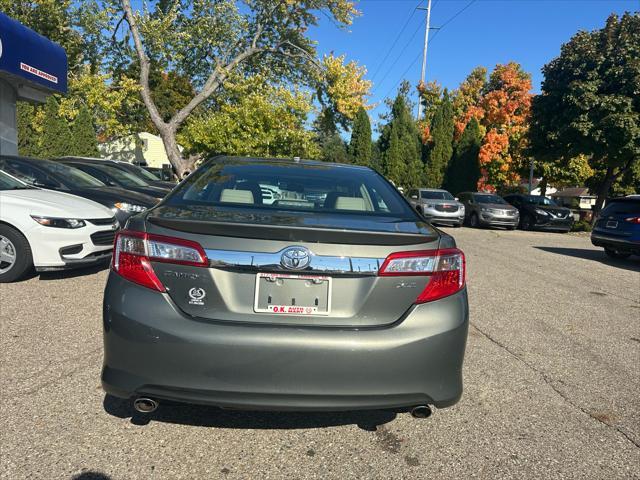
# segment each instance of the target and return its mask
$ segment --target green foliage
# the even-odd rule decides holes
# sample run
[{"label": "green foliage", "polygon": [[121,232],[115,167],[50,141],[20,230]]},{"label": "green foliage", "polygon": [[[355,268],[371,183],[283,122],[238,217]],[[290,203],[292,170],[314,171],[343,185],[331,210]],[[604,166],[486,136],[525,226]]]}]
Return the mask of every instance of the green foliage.
[{"label": "green foliage", "polygon": [[455,195],[461,192],[468,191],[475,191],[481,175],[479,161],[478,157],[483,137],[479,122],[473,117],[468,123],[463,132],[456,146],[453,157],[446,171],[444,184],[444,188]]},{"label": "green foliage", "polygon": [[42,136],[40,156],[46,158],[68,155],[72,150],[73,144],[71,138],[71,132],[66,120],[59,114],[59,105],[54,95],[50,96],[45,104]]},{"label": "green foliage", "polygon": [[423,179],[423,164],[421,158],[421,145],[419,133],[410,111],[406,97],[406,91],[401,88],[394,101],[389,118],[389,123],[383,126],[379,142],[382,163],[381,167],[384,175],[398,186],[413,188],[421,186]]},{"label": "green foliage", "polygon": [[339,133],[336,132],[323,138],[320,143],[321,152],[320,155],[320,159],[327,162],[346,163],[351,163],[351,159],[347,151],[347,146]]},{"label": "green foliage", "polygon": [[576,222],[572,224],[571,231],[574,232],[590,232],[592,231],[592,227],[591,223],[585,220],[581,220]]},{"label": "green foliage", "polygon": [[371,126],[368,114],[364,108],[360,107],[356,115],[353,126],[351,140],[349,146],[349,153],[352,159],[353,163],[360,165],[367,166],[371,165],[372,154],[371,150],[372,146],[371,134],[372,136]]},{"label": "green foliage", "polygon": [[80,107],[79,113],[72,125],[71,130],[71,149],[66,155],[71,155],[91,157],[99,157],[99,152],[97,146],[97,137],[91,116],[85,105]]},{"label": "green foliage", "polygon": [[431,126],[431,144],[428,153],[426,169],[426,185],[430,188],[440,188],[443,184],[445,172],[451,159],[453,152],[453,140],[454,128],[453,107],[448,92],[445,90],[442,101],[435,112]]},{"label": "green foliage", "polygon": [[40,157],[40,148],[39,135],[34,125],[34,120],[36,109],[32,104],[20,101],[17,104],[17,110],[16,114],[17,118],[18,142],[18,153],[23,156],[36,157]]},{"label": "green foliage", "polygon": [[247,79],[238,79],[226,86],[225,95],[218,108],[209,109],[190,119],[178,136],[179,143],[185,147],[187,154],[211,154],[248,155],[272,157],[295,157],[316,158],[319,154],[314,134],[305,128],[307,116],[312,109],[311,99],[309,95],[299,91],[292,91],[284,87],[265,85],[263,78],[254,77]]},{"label": "green foliage", "polygon": [[601,206],[612,185],[636,164],[640,156],[640,97],[638,90],[640,75],[640,15],[627,13],[620,18],[615,15],[609,17],[603,29],[591,32],[579,32],[561,48],[561,55],[543,68],[545,79],[542,85],[542,93],[533,100],[530,134],[531,149],[536,157],[549,162],[555,161],[559,158],[573,158],[581,154],[586,155],[595,173],[590,183],[598,192],[597,210]]}]

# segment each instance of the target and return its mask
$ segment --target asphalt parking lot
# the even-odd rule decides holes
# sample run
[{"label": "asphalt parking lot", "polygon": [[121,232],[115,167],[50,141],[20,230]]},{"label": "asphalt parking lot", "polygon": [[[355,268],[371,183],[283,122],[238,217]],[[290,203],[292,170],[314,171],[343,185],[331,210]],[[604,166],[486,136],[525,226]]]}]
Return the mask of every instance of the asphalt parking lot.
[{"label": "asphalt parking lot", "polygon": [[100,387],[102,291],[107,271],[45,275],[21,283],[0,285],[1,477],[9,479],[260,478],[640,478],[640,260],[611,261],[584,236],[471,229],[449,229],[467,255],[471,324],[464,374],[466,390],[460,403],[425,420],[383,412],[302,414],[234,412],[194,406],[164,405],[150,417],[132,416],[126,404],[105,397]]}]

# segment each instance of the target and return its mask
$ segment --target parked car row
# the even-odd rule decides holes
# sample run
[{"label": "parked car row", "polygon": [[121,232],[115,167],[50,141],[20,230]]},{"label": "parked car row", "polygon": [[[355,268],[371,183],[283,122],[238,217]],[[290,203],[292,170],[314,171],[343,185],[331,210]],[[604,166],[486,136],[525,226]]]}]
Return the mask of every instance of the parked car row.
[{"label": "parked car row", "polygon": [[[524,230],[540,230],[566,232],[571,230],[574,220],[571,210],[557,204],[552,200],[544,196],[517,194],[509,194],[502,197],[494,194],[475,192],[461,192],[456,198],[446,190],[424,188],[409,191],[407,200],[422,216],[433,224],[458,227],[466,224],[473,228],[486,227],[503,227],[511,230],[519,227]],[[640,195],[631,195],[627,197],[609,199],[597,219],[592,232],[591,239],[593,245],[603,247],[608,256],[618,259],[626,258],[632,255],[640,255]]]},{"label": "parked car row", "polygon": [[473,228],[486,227],[503,227],[509,229],[521,228],[525,230],[541,229],[566,232],[570,230],[573,223],[573,218],[569,209],[557,205],[550,199],[539,196],[514,194],[501,197],[495,194],[476,192],[461,192],[456,198],[446,190],[436,189],[416,189],[410,191],[408,200],[425,218],[435,224],[447,225],[458,227],[466,224]]},{"label": "parked car row", "polygon": [[174,184],[161,181],[138,166],[117,162],[86,158],[63,158],[56,161],[13,156],[0,156],[0,276],[0,282],[16,281],[34,268],[38,271],[56,270],[91,265],[110,258],[115,231],[124,225],[130,216],[142,212],[155,205],[166,196]]}]

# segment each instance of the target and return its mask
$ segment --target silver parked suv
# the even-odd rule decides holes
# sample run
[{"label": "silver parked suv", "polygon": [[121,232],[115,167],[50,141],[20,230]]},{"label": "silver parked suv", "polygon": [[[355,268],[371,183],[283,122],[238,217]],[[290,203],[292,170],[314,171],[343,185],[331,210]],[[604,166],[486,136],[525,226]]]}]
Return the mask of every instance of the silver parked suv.
[{"label": "silver parked suv", "polygon": [[[178,186],[155,208],[130,220],[116,238],[112,268],[104,295],[104,364],[101,384],[110,395],[135,399],[134,407],[141,412],[152,412],[162,399],[235,408],[283,410],[334,410],[410,408],[415,416],[429,416],[429,404],[444,408],[457,402],[462,392],[462,365],[468,329],[468,312],[464,257],[452,237],[433,228],[420,217],[389,182],[369,168],[320,162],[248,159],[220,157],[207,161]],[[278,198],[265,201],[264,187],[278,192]]]},{"label": "silver parked suv", "polygon": [[485,226],[496,226],[505,227],[511,230],[515,230],[519,223],[519,214],[518,210],[508,203],[501,197],[495,194],[471,192],[459,193],[459,198],[466,208],[466,218],[468,225],[474,228]]},{"label": "silver parked suv", "polygon": [[408,200],[417,211],[433,224],[438,224],[451,225],[457,227],[462,226],[465,218],[465,206],[456,199],[452,194],[445,190],[437,189],[415,189],[410,191]]}]

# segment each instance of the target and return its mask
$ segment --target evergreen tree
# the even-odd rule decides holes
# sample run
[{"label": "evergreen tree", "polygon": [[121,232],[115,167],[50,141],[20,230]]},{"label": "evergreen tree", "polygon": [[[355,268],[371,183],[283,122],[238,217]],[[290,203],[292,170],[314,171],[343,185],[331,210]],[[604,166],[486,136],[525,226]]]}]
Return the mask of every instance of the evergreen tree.
[{"label": "evergreen tree", "polygon": [[72,139],[71,151],[68,155],[73,155],[89,157],[99,157],[99,152],[97,146],[97,138],[91,116],[86,106],[82,105],[78,114],[71,128]]},{"label": "evergreen tree", "polygon": [[463,132],[456,146],[453,157],[446,171],[444,183],[444,188],[455,195],[461,192],[468,191],[475,191],[480,177],[480,170],[478,156],[482,141],[482,134],[480,126],[476,119],[472,118],[468,123]]},{"label": "evergreen tree", "polygon": [[28,103],[21,101],[17,103],[17,109],[16,114],[17,118],[18,142],[18,153],[23,156],[36,157],[40,157],[40,145],[38,141],[39,137],[33,123],[36,111],[36,107]]},{"label": "evergreen tree", "polygon": [[445,172],[453,154],[453,144],[454,126],[453,107],[447,90],[445,89],[443,99],[436,112],[432,121],[431,126],[432,145],[428,153],[426,179],[427,177],[427,186],[431,188],[440,188],[443,183]]},{"label": "evergreen tree", "polygon": [[336,132],[324,138],[321,143],[321,159],[327,162],[346,163],[350,163],[346,145],[340,134]]},{"label": "evergreen tree", "polygon": [[398,186],[412,188],[421,186],[423,177],[423,165],[421,159],[421,145],[419,133],[408,106],[405,95],[402,90],[394,101],[391,111],[390,122],[383,127],[379,143],[381,152],[383,173]]},{"label": "evergreen tree", "polygon": [[68,155],[72,150],[71,131],[66,121],[59,113],[59,105],[54,96],[50,96],[45,105],[45,116],[43,124],[42,143],[41,145],[40,156],[47,158]]},{"label": "evergreen tree", "polygon": [[348,151],[354,164],[368,166],[371,166],[372,154],[371,147],[372,143],[371,138],[372,132],[369,117],[364,108],[360,106],[354,120],[351,139]]}]

